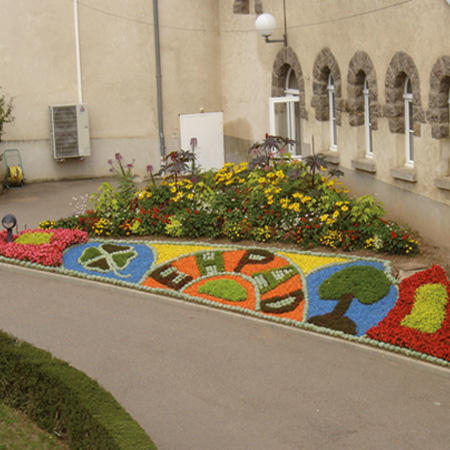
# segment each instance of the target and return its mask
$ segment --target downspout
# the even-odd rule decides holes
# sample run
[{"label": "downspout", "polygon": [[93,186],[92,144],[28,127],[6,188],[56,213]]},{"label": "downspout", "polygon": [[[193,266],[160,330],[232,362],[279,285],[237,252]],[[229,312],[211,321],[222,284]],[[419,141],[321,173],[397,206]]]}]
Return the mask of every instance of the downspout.
[{"label": "downspout", "polygon": [[75,36],[76,58],[77,81],[78,99],[78,103],[81,104],[83,103],[82,82],[81,66],[80,49],[79,31],[78,8],[78,0],[74,0],[73,4],[74,10],[74,26]]},{"label": "downspout", "polygon": [[162,101],[161,70],[160,49],[159,26],[158,0],[153,0],[154,33],[155,51],[156,78],[157,90],[157,99],[158,121],[158,125],[160,144],[160,150],[161,158],[165,157],[165,142],[163,124],[163,106]]}]

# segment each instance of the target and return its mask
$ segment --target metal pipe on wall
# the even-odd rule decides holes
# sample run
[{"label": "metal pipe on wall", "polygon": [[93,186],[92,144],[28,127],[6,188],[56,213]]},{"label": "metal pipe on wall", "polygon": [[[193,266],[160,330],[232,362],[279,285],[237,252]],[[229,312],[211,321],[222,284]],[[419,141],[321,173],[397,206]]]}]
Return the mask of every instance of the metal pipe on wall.
[{"label": "metal pipe on wall", "polygon": [[162,80],[161,70],[160,49],[159,26],[158,0],[153,0],[154,33],[155,51],[156,80],[157,88],[157,98],[158,120],[158,125],[160,144],[160,151],[161,157],[165,157],[165,141],[163,125],[163,114],[162,93],[161,78]]},{"label": "metal pipe on wall", "polygon": [[82,81],[81,66],[80,48],[79,31],[78,7],[78,0],[74,0],[73,4],[74,10],[74,26],[75,36],[76,58],[77,82],[78,100],[78,104],[82,104],[83,102]]}]

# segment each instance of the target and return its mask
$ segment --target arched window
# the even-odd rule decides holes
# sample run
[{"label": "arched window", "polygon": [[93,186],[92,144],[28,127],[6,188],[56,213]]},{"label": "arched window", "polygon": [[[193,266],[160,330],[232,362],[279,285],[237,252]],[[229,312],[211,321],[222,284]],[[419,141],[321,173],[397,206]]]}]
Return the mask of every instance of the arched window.
[{"label": "arched window", "polygon": [[270,107],[269,111],[270,127],[270,134],[289,138],[296,142],[293,144],[289,144],[288,149],[292,156],[299,158],[301,157],[301,150],[300,129],[301,125],[300,118],[300,92],[296,75],[292,67],[288,65],[284,83],[284,96],[280,97],[271,97],[269,100]]},{"label": "arched window", "polygon": [[372,132],[372,123],[371,123],[369,87],[367,77],[365,77],[364,80],[363,90],[364,106],[364,116],[365,138],[365,147],[366,151],[365,154],[367,158],[373,158],[374,154],[373,155]]},{"label": "arched window", "polygon": [[337,151],[337,139],[336,116],[335,92],[334,80],[330,72],[328,79],[328,83],[327,87],[328,93],[329,118],[330,126],[330,150]]},{"label": "arched window", "polygon": [[412,106],[413,98],[413,94],[410,79],[406,76],[404,83],[404,91],[403,95],[404,105],[405,141],[405,148],[406,154],[405,156],[406,166],[413,167],[414,165],[414,154],[413,137],[414,133],[413,122],[413,110]]}]

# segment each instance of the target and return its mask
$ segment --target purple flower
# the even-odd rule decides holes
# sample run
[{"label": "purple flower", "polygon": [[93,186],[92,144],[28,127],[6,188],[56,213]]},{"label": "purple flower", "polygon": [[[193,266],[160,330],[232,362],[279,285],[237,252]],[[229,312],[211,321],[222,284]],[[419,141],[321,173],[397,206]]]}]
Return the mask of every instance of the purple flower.
[{"label": "purple flower", "polygon": [[109,165],[113,165],[113,161],[110,159],[109,158],[108,163]]},{"label": "purple flower", "polygon": [[153,166],[150,164],[146,166],[146,170],[148,173],[152,173],[153,169]]},{"label": "purple flower", "polygon": [[120,153],[116,153],[115,155],[115,159],[118,161],[120,161],[122,159],[122,155]]},{"label": "purple flower", "polygon": [[127,166],[128,170],[129,169],[133,168],[133,163],[128,163]]}]

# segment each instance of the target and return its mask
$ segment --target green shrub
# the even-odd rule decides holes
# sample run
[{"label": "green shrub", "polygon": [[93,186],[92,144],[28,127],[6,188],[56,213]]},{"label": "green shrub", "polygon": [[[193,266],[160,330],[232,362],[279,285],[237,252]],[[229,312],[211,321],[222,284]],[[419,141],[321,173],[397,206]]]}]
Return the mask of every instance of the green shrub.
[{"label": "green shrub", "polygon": [[350,251],[364,248],[385,253],[413,255],[419,252],[419,243],[410,238],[406,230],[396,223],[383,220],[384,208],[369,194],[354,199],[335,177],[340,174],[329,168],[326,160],[319,154],[303,162],[290,159],[278,154],[286,143],[277,137],[268,136],[265,141],[256,144],[253,149],[259,152],[251,165],[244,162],[236,165],[227,162],[220,170],[197,173],[188,170],[192,159],[190,154],[176,153],[167,158],[165,167],[168,175],[158,183],[152,177],[148,186],[128,197],[108,184],[103,184],[92,198],[93,210],[79,217],[58,220],[57,226],[67,225],[87,231],[92,235],[163,235],[193,238],[205,237],[210,238],[226,237],[232,240],[251,239],[262,242],[275,241],[293,242],[307,249],[320,245]]},{"label": "green shrub", "polygon": [[99,386],[97,382],[60,360],[53,358],[50,353],[43,351],[0,332],[0,399],[6,404],[27,414],[38,426],[62,438],[73,449],[103,449],[107,450],[118,449],[156,449],[155,445],[142,429],[117,402],[112,395]]}]

